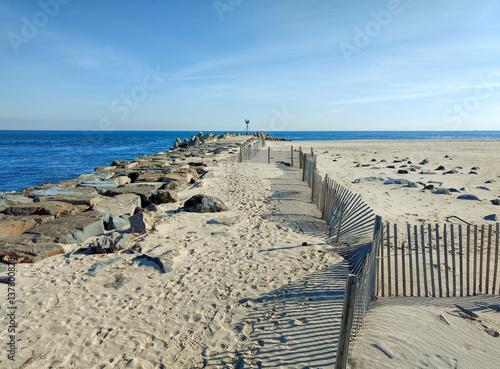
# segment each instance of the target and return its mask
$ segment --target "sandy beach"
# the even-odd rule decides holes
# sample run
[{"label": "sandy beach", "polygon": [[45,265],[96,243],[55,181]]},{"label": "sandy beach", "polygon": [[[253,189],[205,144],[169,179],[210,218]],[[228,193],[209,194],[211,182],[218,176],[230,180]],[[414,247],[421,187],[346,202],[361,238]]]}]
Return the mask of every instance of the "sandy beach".
[{"label": "sandy beach", "polygon": [[[17,368],[31,358],[28,368],[334,368],[337,338],[342,311],[346,266],[326,241],[326,225],[310,199],[310,189],[301,180],[301,171],[278,164],[237,163],[237,154],[231,153],[204,160],[215,176],[196,182],[180,195],[179,202],[158,205],[153,215],[157,221],[153,230],[143,235],[135,235],[133,243],[143,250],[173,251],[176,255],[171,272],[161,273],[156,265],[146,260],[138,262],[130,250],[101,255],[73,252],[83,245],[64,245],[66,253],[29,264],[16,264],[17,342],[16,361],[0,356],[1,368]],[[358,194],[386,221],[415,224],[464,220],[473,224],[484,224],[487,215],[500,213],[499,207],[490,201],[500,197],[500,141],[494,140],[268,142],[273,149],[313,148],[318,157],[319,170]],[[374,302],[358,335],[352,343],[348,365],[352,368],[497,368],[500,338],[487,333],[483,325],[500,332],[500,313],[488,307],[500,305],[499,297],[479,296],[459,299],[386,298]],[[218,213],[175,212],[184,201],[199,193],[219,197],[227,206],[229,211]],[[436,194],[420,185],[410,188],[399,185],[384,185],[383,181],[352,183],[355,179],[369,177],[402,178],[443,188],[455,188],[461,193]],[[467,321],[459,317],[455,303],[477,312],[480,321]],[[0,341],[8,343],[8,319],[2,302]],[[111,260],[120,257],[93,276],[88,271],[97,262]],[[396,356],[391,360],[375,346],[377,342]],[[461,194],[475,194],[480,201],[456,199]],[[1,296],[7,295],[7,285],[0,284]],[[454,168],[458,173],[442,174]],[[441,313],[450,325],[438,318]],[[408,174],[397,174],[402,169],[408,170]],[[419,174],[427,170],[434,174]]]}]

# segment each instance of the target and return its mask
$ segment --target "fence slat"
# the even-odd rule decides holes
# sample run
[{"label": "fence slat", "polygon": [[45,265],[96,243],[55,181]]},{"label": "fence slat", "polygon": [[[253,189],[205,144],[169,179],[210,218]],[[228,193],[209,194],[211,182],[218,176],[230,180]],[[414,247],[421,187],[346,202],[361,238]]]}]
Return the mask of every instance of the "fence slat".
[{"label": "fence slat", "polygon": [[481,235],[480,252],[480,256],[479,254],[480,259],[479,270],[479,291],[484,294],[483,285],[483,265],[484,245],[484,225],[482,225],[481,228]]},{"label": "fence slat", "polygon": [[392,292],[392,288],[391,268],[391,263],[390,242],[390,225],[391,224],[387,223],[386,228],[387,252],[387,263],[388,283],[388,296],[390,297]]},{"label": "fence slat", "polygon": [[420,229],[421,235],[422,254],[423,266],[423,273],[424,287],[425,297],[429,297],[428,283],[427,278],[427,273],[426,258],[425,253],[426,255],[425,248],[425,237],[424,233],[425,233],[424,229],[424,225],[421,225]]},{"label": "fence slat", "polygon": [[399,296],[399,283],[398,264],[398,257],[397,248],[398,250],[397,243],[397,224],[393,224],[394,230],[394,237],[393,235],[394,243],[393,241],[394,247],[394,251],[395,259],[394,257],[395,271],[394,275],[395,281],[395,296]]},{"label": "fence slat", "polygon": [[448,254],[447,229],[446,224],[444,224],[443,229],[443,245],[444,261],[445,275],[446,293],[446,297],[450,297],[449,278]]},{"label": "fence slat", "polygon": [[443,297],[442,279],[441,276],[441,260],[440,253],[439,232],[439,226],[437,223],[435,226],[436,242],[437,262],[438,266],[437,271],[438,275],[437,277],[438,281],[439,297]]},{"label": "fence slat", "polygon": [[477,245],[477,235],[478,229],[477,225],[474,225],[474,245],[473,264],[473,295],[477,295]]},{"label": "fence slat", "polygon": [[466,228],[467,237],[466,240],[466,268],[467,284],[466,288],[467,292],[467,296],[471,296],[470,289],[470,275],[471,277],[470,270],[470,251],[471,253],[470,246],[471,248],[470,239],[470,225],[468,224]]},{"label": "fence slat", "polygon": [[[498,269],[499,248],[499,235],[500,231],[499,227],[499,223],[496,223],[496,233],[495,252],[494,272],[493,282],[492,289],[494,295],[496,286]],[[500,293],[500,289],[498,293],[499,295]]]},{"label": "fence slat", "polygon": [[463,241],[462,236],[463,238],[462,226],[460,223],[458,227],[459,233],[459,253],[460,257],[459,259],[460,279],[460,297],[463,297],[464,295],[463,266],[464,257],[463,248]]},{"label": "fence slat", "polygon": [[410,224],[407,224],[408,247],[409,266],[410,280],[410,296],[414,296],[413,276],[413,263],[412,258],[411,239],[411,229]]},{"label": "fence slat", "polygon": [[418,229],[416,225],[414,227],[414,235],[415,255],[415,260],[416,276],[417,292],[417,296],[421,296],[420,276],[419,259],[419,254],[418,250],[419,246],[418,243]]},{"label": "fence slat", "polygon": [[456,264],[455,247],[454,228],[453,224],[450,224],[450,236],[451,246],[452,266],[452,286],[453,284],[452,296],[457,296],[456,283]]},{"label": "fence slat", "polygon": [[487,253],[486,270],[486,274],[485,293],[488,294],[489,292],[489,281],[490,271],[491,251],[492,230],[492,226],[493,225],[489,224],[488,229],[488,240]]},{"label": "fence slat", "polygon": [[428,224],[428,233],[429,253],[430,269],[431,279],[432,297],[436,297],[435,285],[434,270],[433,258],[432,249],[432,229],[430,224]]},{"label": "fence slat", "polygon": [[354,309],[356,301],[356,295],[358,284],[358,276],[351,274],[349,274],[347,278],[346,287],[341,325],[339,336],[339,341],[337,350],[337,354],[335,366],[336,369],[342,369],[346,368],[347,358],[354,316]]}]

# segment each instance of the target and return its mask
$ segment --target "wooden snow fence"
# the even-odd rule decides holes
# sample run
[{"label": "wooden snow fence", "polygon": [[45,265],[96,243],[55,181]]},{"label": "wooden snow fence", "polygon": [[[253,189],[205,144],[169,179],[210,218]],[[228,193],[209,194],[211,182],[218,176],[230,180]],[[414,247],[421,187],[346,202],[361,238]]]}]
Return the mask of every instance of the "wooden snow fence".
[{"label": "wooden snow fence", "polygon": [[499,254],[499,223],[486,225],[464,225],[463,224],[406,225],[405,229],[398,228],[398,224],[386,224],[384,228],[384,237],[383,243],[379,250],[377,278],[377,295],[384,296],[460,297],[481,294],[500,294],[500,280],[498,264]]}]

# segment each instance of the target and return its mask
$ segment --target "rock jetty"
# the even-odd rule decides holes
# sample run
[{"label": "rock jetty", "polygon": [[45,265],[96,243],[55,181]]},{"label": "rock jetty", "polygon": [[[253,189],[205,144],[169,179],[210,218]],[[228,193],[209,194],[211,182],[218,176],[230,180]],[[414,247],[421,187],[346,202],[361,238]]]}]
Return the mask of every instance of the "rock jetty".
[{"label": "rock jetty", "polygon": [[[122,248],[115,246],[117,234],[112,231],[126,232],[137,235],[146,233],[154,228],[155,216],[152,205],[178,201],[178,194],[196,185],[201,179],[213,176],[213,172],[208,171],[204,168],[221,153],[237,155],[238,149],[244,140],[230,139],[240,135],[232,133],[216,134],[199,132],[196,136],[182,140],[178,138],[169,150],[152,155],[145,155],[130,161],[113,161],[109,166],[98,167],[91,173],[54,184],[43,184],[39,186],[26,188],[20,192],[0,193],[0,261],[10,263],[31,263],[53,255],[65,253],[64,245],[73,244],[82,244],[91,237],[108,235],[110,239],[97,238],[97,243],[90,246],[93,252],[112,252]],[[225,208],[219,199],[210,199],[216,204],[219,212]],[[259,132],[255,136],[273,139],[270,135]]]}]

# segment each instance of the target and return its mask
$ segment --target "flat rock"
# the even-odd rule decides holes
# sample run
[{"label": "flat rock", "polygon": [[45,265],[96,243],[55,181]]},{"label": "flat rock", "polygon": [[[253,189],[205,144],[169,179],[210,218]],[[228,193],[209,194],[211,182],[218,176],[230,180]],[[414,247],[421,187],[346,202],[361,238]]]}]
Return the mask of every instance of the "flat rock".
[{"label": "flat rock", "polygon": [[[408,185],[413,182],[410,181],[406,179],[389,179],[384,182],[384,185],[398,184],[401,185]],[[415,186],[416,188],[416,185]]]},{"label": "flat rock", "polygon": [[110,265],[120,261],[124,259],[121,257],[116,257],[114,258],[94,263],[89,269],[86,274],[92,276],[94,276],[100,272],[108,265]]},{"label": "flat rock", "polygon": [[116,216],[118,215],[113,215],[111,216],[110,216],[108,221],[107,228],[108,230],[121,229],[127,228],[131,226],[129,220],[130,216],[126,215],[122,215]]},{"label": "flat rock", "polygon": [[485,215],[484,220],[491,221],[499,221],[500,219],[498,215],[496,214],[491,214],[486,216]]},{"label": "flat rock", "polygon": [[42,196],[38,195],[34,197],[34,201],[36,202],[51,201],[55,201],[68,203],[74,205],[86,205],[88,208],[100,202],[106,198],[96,194],[78,194],[72,195],[60,194],[55,195],[46,195]]},{"label": "flat rock", "polygon": [[157,191],[157,186],[131,186],[127,185],[125,186],[106,190],[104,193],[105,196],[115,196],[123,194],[135,194],[141,197],[141,207],[145,207],[149,204],[154,202]]},{"label": "flat rock", "polygon": [[54,216],[50,215],[30,215],[26,216],[7,216],[1,219],[0,220],[0,233],[13,234],[21,234],[39,224],[45,223],[54,219]]},{"label": "flat rock", "polygon": [[493,199],[495,200],[491,200],[492,205],[500,205],[500,200],[498,199]]},{"label": "flat rock", "polygon": [[385,181],[389,179],[385,177],[381,177],[371,176],[369,177],[359,178],[355,179],[352,183],[359,183],[370,182]]},{"label": "flat rock", "polygon": [[480,199],[475,195],[469,194],[465,194],[457,197],[457,199],[468,200],[473,200],[480,201]]},{"label": "flat rock", "polygon": [[114,232],[103,236],[97,238],[88,244],[90,251],[95,254],[112,253],[128,248],[129,245],[133,237],[131,234],[127,233]]},{"label": "flat rock", "polygon": [[202,194],[198,194],[193,196],[184,203],[183,209],[189,212],[197,212],[201,213],[208,212],[216,212],[227,211],[227,206],[219,198]]},{"label": "flat rock", "polygon": [[93,206],[93,210],[100,212],[103,216],[103,221],[108,222],[110,216],[118,216],[126,214],[133,214],[134,209],[141,206],[141,198],[139,195],[132,193],[125,193],[113,197],[109,197],[104,200]]},{"label": "flat rock", "polygon": [[45,258],[56,255],[65,253],[64,249],[61,245],[54,243],[29,243],[25,244],[12,244],[0,246],[0,257],[3,263],[34,263]]},{"label": "flat rock", "polygon": [[492,191],[487,187],[483,186],[479,186],[476,188],[488,191]]},{"label": "flat rock", "polygon": [[80,243],[85,241],[90,237],[99,235],[105,232],[101,213],[94,211],[91,211],[82,213],[59,218],[35,227],[25,233],[30,234],[52,237],[56,242],[65,244],[76,243]]},{"label": "flat rock", "polygon": [[153,263],[157,266],[161,273],[167,273],[171,271],[174,263],[173,259],[180,254],[177,249],[168,250],[166,251],[160,252],[161,249],[163,249],[163,245],[160,244],[146,253],[136,257],[134,260],[147,259]]},{"label": "flat rock", "polygon": [[450,194],[450,190],[446,188],[437,188],[431,192],[434,194],[441,194],[448,195]]},{"label": "flat rock", "polygon": [[144,174],[140,174],[138,178],[134,181],[134,183],[143,182],[161,182],[163,177],[165,177],[165,174],[161,173],[142,173]]},{"label": "flat rock", "polygon": [[225,217],[217,219],[212,219],[208,221],[207,220],[207,224],[220,224],[230,226],[234,225],[241,222],[244,218],[242,216],[236,215],[238,216]]},{"label": "flat rock", "polygon": [[444,175],[449,174],[455,174],[460,173],[456,170],[454,169],[447,171],[443,173]]},{"label": "flat rock", "polygon": [[117,187],[117,184],[114,182],[116,181],[85,181],[81,183],[80,182],[79,186],[84,187],[90,187],[98,189],[98,188],[102,189],[103,188],[112,188]]},{"label": "flat rock", "polygon": [[82,207],[75,206],[69,203],[56,201],[43,201],[39,202],[36,202],[24,204],[19,204],[10,206],[4,209],[3,213],[7,215],[23,216],[26,215],[52,215],[56,216],[67,215],[81,212],[86,210],[86,206]]}]

